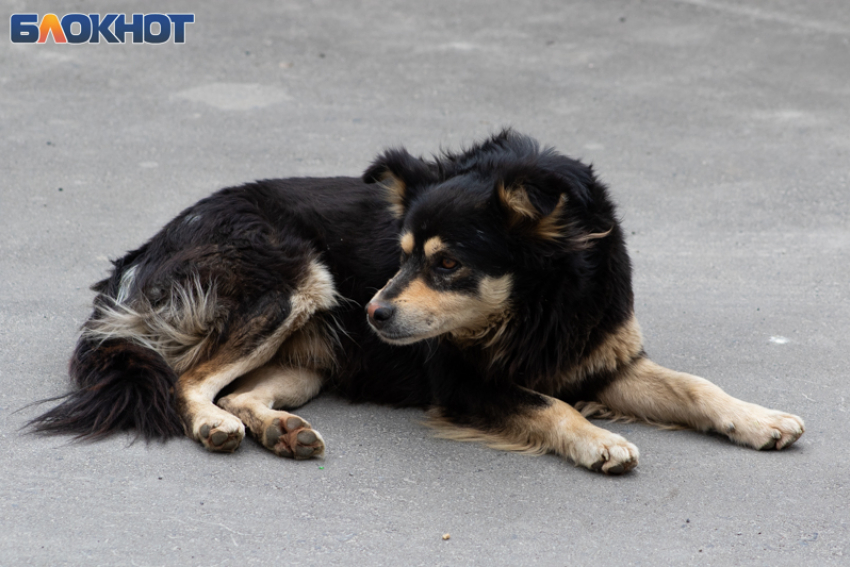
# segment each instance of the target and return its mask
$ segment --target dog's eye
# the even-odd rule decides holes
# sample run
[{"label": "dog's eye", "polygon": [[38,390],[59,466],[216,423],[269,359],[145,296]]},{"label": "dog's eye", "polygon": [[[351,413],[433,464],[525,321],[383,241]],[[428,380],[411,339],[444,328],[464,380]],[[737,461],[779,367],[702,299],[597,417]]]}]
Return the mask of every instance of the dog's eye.
[{"label": "dog's eye", "polygon": [[456,270],[460,265],[457,261],[451,258],[445,257],[440,262],[439,267],[442,271],[449,272]]}]

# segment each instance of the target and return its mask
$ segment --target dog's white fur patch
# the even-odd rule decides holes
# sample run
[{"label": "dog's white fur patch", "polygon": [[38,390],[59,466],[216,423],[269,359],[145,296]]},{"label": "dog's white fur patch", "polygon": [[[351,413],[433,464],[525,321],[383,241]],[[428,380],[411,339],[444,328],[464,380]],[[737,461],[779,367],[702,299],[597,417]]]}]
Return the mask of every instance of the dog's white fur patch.
[{"label": "dog's white fur patch", "polygon": [[[174,284],[169,291],[168,299],[156,306],[143,296],[132,297],[128,295],[136,273],[134,265],[122,275],[117,299],[97,304],[95,317],[88,322],[83,330],[83,335],[98,341],[120,338],[127,339],[157,352],[179,373],[191,368],[205,348],[222,315],[218,310],[215,282],[206,286],[196,275],[188,285]],[[313,313],[332,309],[340,301],[330,273],[318,260],[312,260],[299,287],[290,297],[291,313],[281,327],[291,331],[304,325]]]}]

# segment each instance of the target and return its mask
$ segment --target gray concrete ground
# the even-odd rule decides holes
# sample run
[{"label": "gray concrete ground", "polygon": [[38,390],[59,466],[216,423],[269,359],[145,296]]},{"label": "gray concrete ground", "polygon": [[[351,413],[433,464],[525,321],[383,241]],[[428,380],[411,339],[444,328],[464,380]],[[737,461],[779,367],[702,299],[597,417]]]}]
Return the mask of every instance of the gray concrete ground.
[{"label": "gray concrete ground", "polygon": [[[222,2],[1,2],[0,28],[0,463],[0,565],[429,565],[847,565],[850,560],[850,469],[848,355],[850,343],[850,5],[844,0],[654,0],[485,2]],[[420,423],[420,412],[361,406],[324,396],[300,412],[324,433],[330,449],[325,461],[281,461],[248,441],[234,455],[213,455],[186,439],[147,446],[119,437],[88,445],[21,434],[18,429],[39,410],[21,406],[67,390],[66,362],[93,295],[86,288],[107,273],[108,260],[140,244],[181,209],[221,186],[264,177],[358,175],[381,148],[398,143],[421,153],[471,142],[510,124],[573,156],[592,161],[618,200],[635,266],[636,308],[651,356],[666,365],[704,375],[741,398],[797,413],[806,419],[807,432],[790,451],[762,453],[737,447],[716,437],[631,424],[606,424],[641,447],[641,465],[629,476],[610,478],[580,470],[554,457],[531,458],[432,438]],[[9,39],[11,13],[174,12],[195,12],[185,45],[13,45]]]}]

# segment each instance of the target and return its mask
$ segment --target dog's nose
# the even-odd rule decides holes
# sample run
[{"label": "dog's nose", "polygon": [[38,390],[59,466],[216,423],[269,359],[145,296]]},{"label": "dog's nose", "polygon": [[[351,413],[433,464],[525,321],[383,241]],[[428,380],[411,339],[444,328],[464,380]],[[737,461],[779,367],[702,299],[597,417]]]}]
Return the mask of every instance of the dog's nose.
[{"label": "dog's nose", "polygon": [[367,313],[371,323],[377,328],[379,328],[387,321],[392,318],[394,311],[394,307],[390,304],[378,301],[372,301],[367,306]]}]

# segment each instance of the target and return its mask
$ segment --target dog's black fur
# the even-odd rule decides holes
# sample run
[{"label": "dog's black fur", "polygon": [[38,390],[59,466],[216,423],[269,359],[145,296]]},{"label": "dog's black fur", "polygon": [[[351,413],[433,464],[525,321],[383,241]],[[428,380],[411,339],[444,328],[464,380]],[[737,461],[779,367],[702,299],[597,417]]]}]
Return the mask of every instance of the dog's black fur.
[{"label": "dog's black fur", "polygon": [[[534,414],[559,399],[571,403],[592,400],[646,356],[639,343],[620,358],[589,364],[589,359],[613,341],[634,315],[630,263],[613,203],[589,166],[538,146],[534,140],[507,130],[461,153],[447,153],[429,162],[399,150],[386,151],[361,178],[267,180],[222,190],[183,211],[146,244],[115,262],[111,276],[95,285],[95,308],[71,361],[70,373],[77,387],[61,404],[31,422],[40,431],[95,437],[131,427],[147,438],[166,438],[182,431],[178,376],[210,363],[225,349],[233,361],[249,355],[292,315],[292,295],[302,284],[312,262],[327,268],[339,297],[336,308],[315,312],[326,333],[333,334],[335,368],[322,370],[325,386],[354,401],[438,408],[443,421],[489,434],[499,434],[507,417]],[[432,296],[487,300],[482,282],[503,282],[509,277],[508,295],[489,316],[488,323],[465,337],[455,329],[431,337],[423,331],[386,330],[383,319],[415,280]],[[183,343],[163,346],[145,332],[94,332],[104,320],[123,312],[123,305],[168,319],[184,331]],[[175,318],[174,308],[185,311],[205,297],[203,313]],[[423,243],[433,239],[446,247],[429,257],[423,250]],[[384,311],[363,313],[370,300],[386,307]],[[403,251],[400,235],[411,239]],[[433,323],[427,317],[413,326]]]}]

